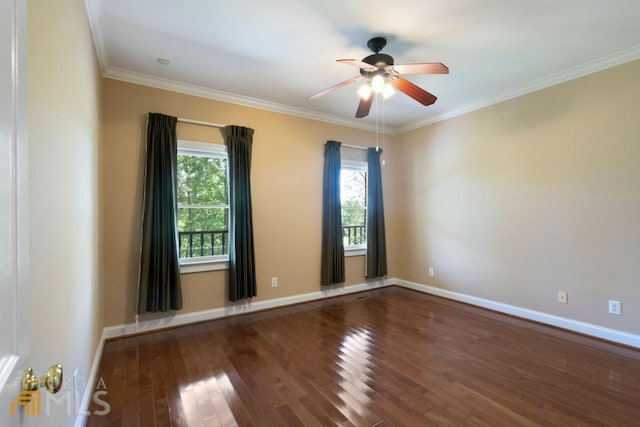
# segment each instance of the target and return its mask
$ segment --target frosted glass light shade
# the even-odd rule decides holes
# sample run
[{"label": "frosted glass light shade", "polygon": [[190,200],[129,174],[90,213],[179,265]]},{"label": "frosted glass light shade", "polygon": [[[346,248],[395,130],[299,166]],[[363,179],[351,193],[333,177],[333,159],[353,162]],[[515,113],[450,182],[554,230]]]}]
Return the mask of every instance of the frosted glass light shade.
[{"label": "frosted glass light shade", "polygon": [[372,93],[372,89],[370,85],[366,83],[360,87],[358,91],[358,95],[364,100],[368,100]]},{"label": "frosted glass light shade", "polygon": [[383,91],[385,85],[385,81],[384,79],[381,75],[377,75],[372,78],[371,83],[372,88],[374,92],[379,93]]},{"label": "frosted glass light shade", "polygon": [[382,95],[385,100],[394,94],[395,94],[395,90],[393,88],[390,84],[386,83],[382,92]]}]

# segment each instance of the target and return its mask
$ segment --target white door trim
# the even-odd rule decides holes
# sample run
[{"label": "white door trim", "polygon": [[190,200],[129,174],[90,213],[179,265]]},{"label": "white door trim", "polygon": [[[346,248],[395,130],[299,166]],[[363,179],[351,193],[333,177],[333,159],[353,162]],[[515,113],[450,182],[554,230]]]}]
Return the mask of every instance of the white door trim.
[{"label": "white door trim", "polygon": [[28,155],[27,143],[26,36],[26,2],[19,0],[0,0],[0,85],[0,149],[3,158],[0,162],[0,251],[3,255],[0,277],[0,293],[3,297],[2,306],[8,326],[7,333],[2,334],[3,343],[0,349],[0,425],[13,426],[20,425],[20,416],[9,417],[9,403],[20,391],[20,375],[28,360],[29,344],[28,305],[28,188],[27,175]]}]

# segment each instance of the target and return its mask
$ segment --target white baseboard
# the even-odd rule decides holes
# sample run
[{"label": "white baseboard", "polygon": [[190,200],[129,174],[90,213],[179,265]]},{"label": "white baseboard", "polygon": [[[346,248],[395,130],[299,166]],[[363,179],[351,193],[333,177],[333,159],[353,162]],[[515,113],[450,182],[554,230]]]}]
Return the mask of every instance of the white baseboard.
[{"label": "white baseboard", "polygon": [[399,286],[461,302],[489,309],[495,311],[546,324],[625,345],[640,348],[640,336],[633,334],[604,327],[545,313],[468,295],[450,291],[422,284],[399,279],[392,279]]},{"label": "white baseboard", "polygon": [[268,300],[234,305],[208,310],[183,314],[151,320],[140,321],[136,327],[136,323],[105,327],[103,335],[105,339],[115,338],[142,332],[147,332],[155,330],[222,318],[233,315],[242,314],[322,299],[330,297],[364,291],[391,285],[395,283],[395,279],[384,279],[348,286],[334,286],[315,292]]},{"label": "white baseboard", "polygon": [[263,301],[252,302],[220,308],[184,314],[152,320],[146,320],[142,322],[115,326],[105,327],[97,347],[89,376],[76,421],[75,427],[84,426],[92,392],[103,350],[105,340],[142,332],[146,332],[198,322],[222,318],[232,315],[242,314],[300,303],[307,302],[394,285],[445,298],[466,303],[495,311],[546,324],[640,349],[640,336],[583,322],[477,297],[400,279],[391,278],[349,286],[334,286],[315,292]]},{"label": "white baseboard", "polygon": [[88,413],[91,398],[96,382],[96,378],[103,351],[105,340],[105,331],[104,328],[99,340],[86,384],[85,390],[80,403],[78,406],[78,412],[74,426],[77,427],[84,427]]},{"label": "white baseboard", "polygon": [[316,292],[256,302],[249,302],[232,306],[184,314],[158,319],[141,321],[137,325],[134,323],[108,327],[104,328],[97,347],[84,394],[78,409],[78,414],[76,418],[75,427],[83,427],[85,424],[94,385],[105,342],[108,339],[130,335],[135,333],[146,332],[198,322],[217,319],[233,315],[247,313],[317,300],[340,295],[345,295],[391,285],[395,283],[393,279],[385,279],[349,286],[331,286]]}]

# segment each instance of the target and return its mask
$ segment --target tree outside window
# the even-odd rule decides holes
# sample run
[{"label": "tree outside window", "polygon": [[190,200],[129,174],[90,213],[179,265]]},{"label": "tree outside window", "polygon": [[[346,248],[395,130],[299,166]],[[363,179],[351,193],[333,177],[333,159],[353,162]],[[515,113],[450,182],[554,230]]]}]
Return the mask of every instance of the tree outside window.
[{"label": "tree outside window", "polygon": [[366,198],[367,174],[366,166],[345,166],[343,165],[341,169],[340,181],[341,187],[341,205],[343,233],[343,241],[346,249],[350,249],[363,248],[366,244],[366,210],[367,202]]}]

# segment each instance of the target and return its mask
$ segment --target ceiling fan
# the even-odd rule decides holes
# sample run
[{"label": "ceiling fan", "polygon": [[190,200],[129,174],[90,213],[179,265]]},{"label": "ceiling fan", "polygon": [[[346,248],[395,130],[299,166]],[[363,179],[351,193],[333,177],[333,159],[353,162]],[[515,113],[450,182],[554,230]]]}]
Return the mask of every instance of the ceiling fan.
[{"label": "ceiling fan", "polygon": [[399,65],[395,65],[393,57],[383,53],[378,53],[387,45],[387,40],[382,37],[374,37],[368,41],[367,46],[375,53],[364,58],[360,61],[353,59],[339,59],[338,62],[360,68],[360,75],[344,81],[308,97],[307,100],[311,100],[327,94],[335,90],[363,79],[369,80],[358,91],[361,98],[356,114],[356,118],[366,117],[369,113],[374,98],[373,93],[381,93],[385,98],[394,93],[393,87],[426,106],[436,103],[437,97],[409,81],[401,77],[401,74],[449,74],[449,68],[441,63],[423,63]]}]

